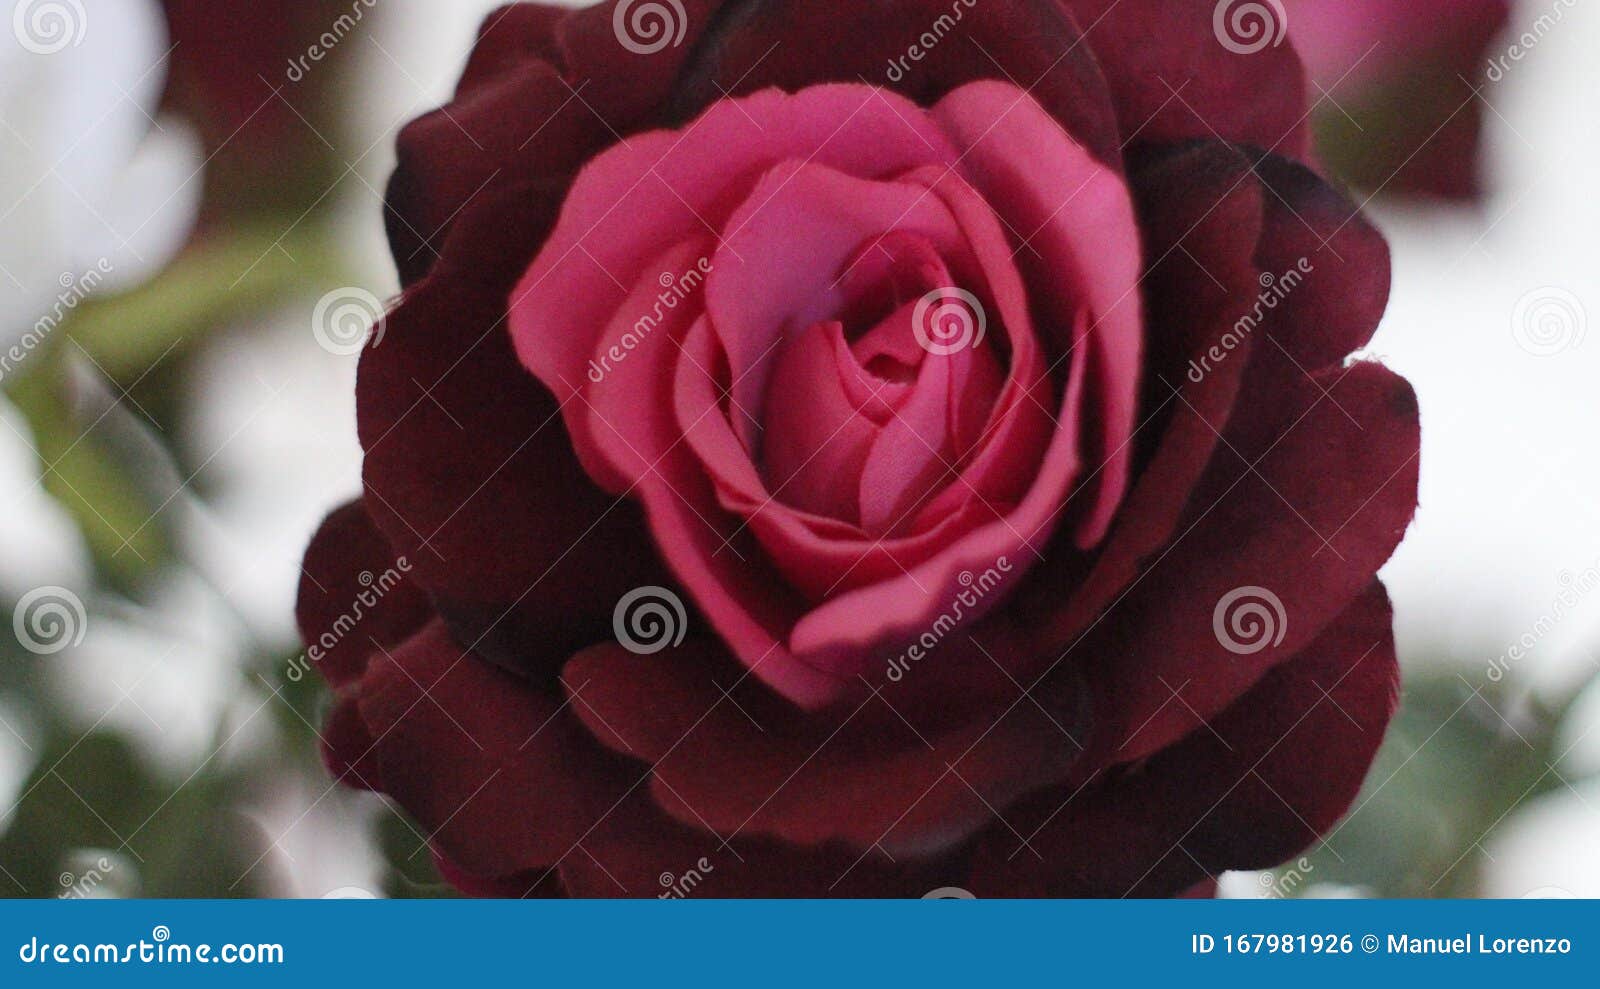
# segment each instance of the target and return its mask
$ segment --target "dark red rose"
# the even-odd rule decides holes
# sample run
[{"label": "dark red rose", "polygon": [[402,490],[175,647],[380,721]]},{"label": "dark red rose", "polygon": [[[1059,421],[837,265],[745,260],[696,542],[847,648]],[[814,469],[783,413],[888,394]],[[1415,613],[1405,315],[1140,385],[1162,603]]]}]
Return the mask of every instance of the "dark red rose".
[{"label": "dark red rose", "polygon": [[609,3],[575,12],[522,3],[489,18],[452,105],[405,128],[389,199],[389,233],[407,289],[362,364],[357,394],[366,494],[332,515],[308,551],[299,622],[337,698],[326,732],[329,768],[349,784],[385,792],[417,819],[452,883],[481,895],[920,895],[949,886],[992,895],[1168,895],[1195,889],[1222,870],[1272,866],[1317,839],[1348,807],[1382,738],[1397,697],[1390,605],[1376,577],[1415,511],[1419,423],[1410,387],[1377,363],[1346,360],[1370,338],[1388,300],[1389,256],[1382,237],[1305,165],[1307,89],[1292,46],[1241,57],[1218,41],[1211,3],[1146,0],[884,0],[841,7],[782,0],[685,0],[680,4]]}]

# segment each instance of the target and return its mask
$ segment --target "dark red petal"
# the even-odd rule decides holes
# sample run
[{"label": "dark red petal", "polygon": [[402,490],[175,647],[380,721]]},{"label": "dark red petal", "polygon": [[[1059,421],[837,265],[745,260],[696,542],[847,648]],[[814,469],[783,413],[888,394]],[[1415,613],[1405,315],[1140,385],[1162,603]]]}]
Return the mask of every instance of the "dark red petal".
[{"label": "dark red petal", "polygon": [[1208,878],[1197,883],[1188,889],[1176,894],[1176,898],[1183,899],[1212,899],[1216,897],[1218,885],[1217,880]]},{"label": "dark red petal", "polygon": [[570,7],[534,2],[516,2],[500,7],[487,14],[481,24],[467,64],[456,88],[456,100],[468,99],[476,91],[537,59],[559,69],[563,67],[564,59],[557,37],[557,26],[573,13]]},{"label": "dark red petal", "polygon": [[[464,90],[457,101],[409,122],[401,131],[396,143],[397,165],[387,187],[385,219],[390,245],[403,285],[412,285],[433,267],[453,226],[488,194],[511,185],[524,185],[522,196],[542,202],[552,211],[564,196],[569,172],[594,150],[613,139],[603,123],[588,110],[551,64],[528,58],[506,67],[490,78]],[[545,230],[544,226],[508,229],[517,258],[525,264],[537,249]]]},{"label": "dark red petal", "polygon": [[[1134,761],[1163,749],[1230,705],[1270,669],[1297,654],[1364,590],[1398,543],[1416,508],[1419,431],[1415,394],[1404,380],[1375,363],[1361,363],[1284,383],[1280,391],[1256,390],[1242,398],[1222,449],[1198,489],[1180,534],[1107,614],[1062,653],[1055,674],[1076,665],[1095,689],[1097,733],[1085,766]],[[1269,641],[1226,639],[1215,627],[1224,598],[1240,589],[1256,588],[1245,596],[1281,602],[1282,617],[1273,620]],[[1236,437],[1264,421],[1272,423],[1273,446],[1251,466]],[[1115,655],[1115,664],[1090,660]]]},{"label": "dark red petal", "polygon": [[1251,314],[1261,289],[1253,257],[1263,226],[1263,193],[1245,156],[1226,144],[1207,142],[1130,158],[1130,180],[1138,199],[1149,262],[1143,280],[1147,317],[1147,352],[1141,420],[1136,438],[1138,475],[1122,506],[1109,539],[1092,570],[1061,607],[1073,575],[1054,569],[1040,575],[1031,590],[1044,598],[1039,608],[1052,615],[1039,637],[1059,649],[1072,641],[1137,575],[1139,567],[1170,541],[1195,487],[1218,446],[1218,434],[1228,423],[1255,342],[1248,332],[1238,332],[1241,319]]},{"label": "dark red petal", "polygon": [[[633,0],[610,0],[574,11],[557,29],[568,73],[575,86],[585,82],[584,97],[613,127],[626,135],[641,116],[656,110],[673,96],[674,81],[700,47],[704,36],[715,25],[730,0],[679,0],[679,4],[649,4]],[[619,4],[625,7],[621,24],[617,21]],[[681,18],[673,7],[684,11]]]},{"label": "dark red petal", "polygon": [[505,899],[532,899],[563,898],[567,895],[561,884],[559,873],[552,869],[534,870],[501,877],[483,877],[463,869],[444,854],[436,850],[433,854],[435,864],[442,878],[464,894],[471,897]]},{"label": "dark red petal", "polygon": [[410,574],[411,561],[400,562],[394,550],[374,526],[359,500],[336,509],[325,519],[309,545],[302,566],[295,613],[301,637],[307,647],[305,667],[316,668],[335,689],[360,678],[376,643],[389,646],[402,641],[428,621],[432,612],[426,597]]},{"label": "dark red petal", "polygon": [[578,464],[553,397],[517,361],[504,327],[505,299],[522,266],[515,253],[518,240],[549,226],[550,215],[527,190],[512,188],[488,197],[457,226],[435,273],[411,290],[385,322],[382,340],[363,353],[357,391],[360,434],[366,454],[367,503],[379,528],[408,559],[462,643],[510,669],[553,668],[574,650],[609,637],[612,610],[618,599],[635,586],[662,583],[638,508],[600,492]]},{"label": "dark red petal", "polygon": [[[1307,152],[1309,106],[1303,68],[1294,48],[1284,40],[1252,53],[1240,53],[1224,45],[1213,23],[1221,5],[1208,0],[1060,0],[1078,21],[1111,90],[1124,141],[1158,144],[1197,138],[1243,142],[1299,158]],[[1276,38],[1282,21],[1273,16],[1270,30]]]},{"label": "dark red petal", "polygon": [[321,732],[320,747],[324,764],[330,774],[338,781],[353,788],[369,790],[382,790],[381,779],[370,732],[361,716],[357,702],[349,698],[338,700],[327,715]]},{"label": "dark red petal", "polygon": [[[1138,766],[1110,771],[1079,791],[1060,787],[1006,812],[1010,827],[994,825],[976,850],[971,889],[980,896],[1163,896],[1177,894],[1225,870],[1268,868],[1290,857],[1327,832],[1349,807],[1363,781],[1396,705],[1398,681],[1388,597],[1375,580],[1303,654],[1278,668],[1209,725]],[[1024,848],[1013,830],[1029,838]]]},{"label": "dark red petal", "polygon": [[1255,161],[1255,173],[1265,190],[1265,225],[1255,261],[1261,270],[1279,279],[1296,267],[1312,269],[1268,312],[1271,343],[1257,343],[1252,379],[1263,362],[1276,362],[1279,373],[1295,377],[1336,365],[1368,343],[1387,307],[1391,278],[1390,252],[1385,237],[1364,218],[1358,207],[1303,165],[1270,155]]},{"label": "dark red petal", "polygon": [[554,863],[577,842],[626,787],[617,783],[620,761],[606,756],[552,696],[532,688],[453,645],[442,624],[434,622],[399,648],[375,655],[358,692],[359,711],[373,737],[373,752],[385,790],[416,820],[431,842],[465,870],[481,876],[510,875]]},{"label": "dark red petal", "polygon": [[[879,0],[870,4],[851,4],[843,15],[837,6],[804,0],[734,0],[707,36],[703,54],[688,68],[678,86],[672,108],[675,118],[686,119],[727,93],[742,94],[773,86],[793,91],[821,82],[864,82],[893,89],[928,107],[962,84],[979,80],[1011,80],[1022,87],[1103,163],[1120,165],[1120,138],[1101,71],[1065,9],[1054,0],[980,0],[971,6],[923,0]],[[929,31],[943,31],[942,40],[916,61],[907,54]]]},{"label": "dark red petal", "polygon": [[893,861],[876,849],[863,854],[835,846],[801,847],[774,841],[741,838],[725,844],[713,836],[667,819],[640,788],[623,801],[560,865],[560,877],[574,897],[743,898],[919,898],[936,889],[964,881],[966,867],[963,854],[921,860]]},{"label": "dark red petal", "polygon": [[[543,4],[515,4],[488,15],[453,102],[408,124],[397,142],[398,163],[387,192],[386,225],[403,284],[411,284],[427,272],[437,257],[442,240],[467,205],[488,190],[515,183],[532,183],[532,194],[560,201],[572,170],[601,148],[650,124],[652,110],[671,96],[673,79],[724,0],[684,0],[685,20],[671,15],[672,27],[683,24],[682,40],[648,55],[628,50],[613,24],[614,2],[571,11]],[[526,230],[522,261],[530,259],[541,238]]]},{"label": "dark red petal", "polygon": [[[1018,697],[1019,691],[965,634],[957,634],[928,662],[963,668],[964,687],[986,699],[985,713],[964,717],[947,709],[975,701],[968,696],[940,707],[922,702],[913,686],[933,670],[906,669],[905,680],[831,711],[803,716],[746,682],[715,646],[693,642],[672,653],[649,657],[632,656],[615,646],[600,646],[576,655],[564,675],[577,717],[608,747],[647,763],[655,800],[680,822],[730,836],[769,836],[805,845],[840,842],[859,851],[877,845],[896,855],[907,848],[924,853],[953,845],[990,818],[990,808],[1065,776],[1079,755],[1083,710],[1050,713]],[[992,639],[984,648],[1003,651]]]}]

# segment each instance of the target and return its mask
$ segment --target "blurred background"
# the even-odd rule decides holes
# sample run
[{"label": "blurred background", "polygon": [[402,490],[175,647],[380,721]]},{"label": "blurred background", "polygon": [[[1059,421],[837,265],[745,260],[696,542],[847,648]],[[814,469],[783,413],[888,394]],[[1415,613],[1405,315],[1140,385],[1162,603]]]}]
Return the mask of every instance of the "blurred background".
[{"label": "blurred background", "polygon": [[[316,755],[325,695],[304,669],[291,617],[302,549],[324,513],[360,492],[353,394],[357,352],[398,283],[382,236],[382,194],[400,125],[447,99],[489,0],[0,0],[14,15],[0,26],[0,638],[0,896],[445,896],[420,833],[382,799],[333,785]],[[1600,313],[1600,198],[1592,193],[1600,136],[1592,52],[1600,47],[1600,9],[1570,0],[1284,1],[1276,3],[1314,78],[1320,155],[1390,236],[1396,258],[1393,303],[1371,351],[1416,384],[1424,420],[1421,511],[1387,571],[1406,677],[1402,710],[1352,814],[1315,849],[1274,872],[1224,876],[1223,896],[1600,896],[1600,443],[1600,339],[1587,340],[1589,313]]]}]

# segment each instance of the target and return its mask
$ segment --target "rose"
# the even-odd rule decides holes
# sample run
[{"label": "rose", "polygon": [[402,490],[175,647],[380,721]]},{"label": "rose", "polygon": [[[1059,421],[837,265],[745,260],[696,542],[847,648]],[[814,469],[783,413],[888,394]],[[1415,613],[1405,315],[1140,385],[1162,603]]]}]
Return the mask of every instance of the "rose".
[{"label": "rose", "polygon": [[[571,13],[519,4],[489,18],[452,106],[405,129],[389,198],[389,232],[407,288],[380,347],[364,352],[357,395],[367,494],[330,517],[308,551],[298,613],[308,642],[350,613],[360,579],[406,556],[414,570],[318,660],[339,695],[325,731],[328,764],[345,782],[386,792],[419,821],[449,879],[472,893],[648,896],[704,858],[697,895],[909,895],[955,886],[981,895],[1176,894],[1225,869],[1269,866],[1298,852],[1349,807],[1395,705],[1390,606],[1375,576],[1415,510],[1417,415],[1410,388],[1376,363],[1344,361],[1372,332],[1388,298],[1388,253],[1381,236],[1303,165],[1305,91],[1291,46],[1241,58],[1216,44],[1209,4],[988,0],[916,42],[950,7],[928,0],[852,5],[685,2],[685,40],[644,54],[617,37],[610,4]],[[1242,588],[1271,603],[1241,617],[1215,614]],[[922,53],[890,86],[884,72],[914,41]],[[641,598],[653,602],[653,626],[628,617]]]},{"label": "rose", "polygon": [[[1305,60],[1315,88],[1320,151],[1344,178],[1367,188],[1456,199],[1472,198],[1480,194],[1479,147],[1484,115],[1480,90],[1504,79],[1512,58],[1522,58],[1515,45],[1498,57],[1490,48],[1509,22],[1511,0],[1286,0],[1286,19],[1294,45]],[[1551,10],[1557,20],[1576,0],[1554,0]]]}]

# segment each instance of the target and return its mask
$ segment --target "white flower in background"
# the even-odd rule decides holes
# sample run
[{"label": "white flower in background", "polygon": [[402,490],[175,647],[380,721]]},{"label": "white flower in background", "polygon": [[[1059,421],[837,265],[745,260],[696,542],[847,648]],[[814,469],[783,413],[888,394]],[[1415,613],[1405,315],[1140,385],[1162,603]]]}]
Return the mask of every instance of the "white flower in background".
[{"label": "white flower in background", "polygon": [[166,77],[168,45],[161,7],[156,0],[12,0],[8,31],[0,30],[0,350],[8,349],[42,324],[53,331],[57,308],[70,309],[86,295],[136,286],[167,264],[183,245],[198,210],[203,153],[195,135],[183,123],[154,117]]}]

